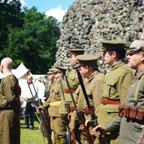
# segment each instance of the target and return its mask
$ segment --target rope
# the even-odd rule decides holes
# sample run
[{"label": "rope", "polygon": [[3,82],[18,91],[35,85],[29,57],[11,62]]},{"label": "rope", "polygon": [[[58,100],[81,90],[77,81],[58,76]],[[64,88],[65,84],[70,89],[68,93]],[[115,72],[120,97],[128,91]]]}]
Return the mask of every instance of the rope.
[{"label": "rope", "polygon": [[29,116],[29,114],[25,115],[19,117]]},{"label": "rope", "polygon": [[[40,124],[40,120],[37,114],[37,112],[35,112],[35,114]],[[19,117],[22,117],[29,116],[29,114],[25,115]]]}]

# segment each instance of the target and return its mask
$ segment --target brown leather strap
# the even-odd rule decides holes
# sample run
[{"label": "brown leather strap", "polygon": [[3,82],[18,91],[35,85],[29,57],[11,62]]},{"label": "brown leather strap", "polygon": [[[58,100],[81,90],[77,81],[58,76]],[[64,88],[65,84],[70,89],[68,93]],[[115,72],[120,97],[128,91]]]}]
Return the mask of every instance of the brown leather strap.
[{"label": "brown leather strap", "polygon": [[[90,113],[89,108],[83,108],[83,110],[85,114],[89,114]],[[92,106],[91,108],[95,111],[95,108]]]},{"label": "brown leather strap", "polygon": [[105,104],[103,105],[110,104],[119,104],[117,105],[121,104],[120,100],[114,100],[103,98],[101,100],[101,104]]},{"label": "brown leather strap", "polygon": [[72,113],[74,110],[75,112],[75,107],[73,105],[71,108]]},{"label": "brown leather strap", "polygon": [[[64,93],[70,93],[70,91],[66,89],[65,88]],[[73,94],[74,93],[75,93],[76,90],[71,90]]]}]

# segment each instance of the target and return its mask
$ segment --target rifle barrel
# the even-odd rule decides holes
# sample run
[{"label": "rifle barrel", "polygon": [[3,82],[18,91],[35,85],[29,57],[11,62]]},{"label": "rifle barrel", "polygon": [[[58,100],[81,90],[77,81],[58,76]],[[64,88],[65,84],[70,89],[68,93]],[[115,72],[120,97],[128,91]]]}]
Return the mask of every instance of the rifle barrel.
[{"label": "rifle barrel", "polygon": [[69,83],[67,77],[65,75],[66,82],[69,89],[72,100],[73,103],[76,111],[78,114],[78,110],[73,96]]}]

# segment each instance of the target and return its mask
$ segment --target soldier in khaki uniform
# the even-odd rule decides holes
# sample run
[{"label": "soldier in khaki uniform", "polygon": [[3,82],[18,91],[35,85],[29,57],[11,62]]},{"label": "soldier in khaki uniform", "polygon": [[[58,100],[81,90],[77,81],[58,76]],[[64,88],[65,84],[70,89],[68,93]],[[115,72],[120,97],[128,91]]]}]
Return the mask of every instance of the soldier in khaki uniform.
[{"label": "soldier in khaki uniform", "polygon": [[11,71],[13,63],[12,59],[10,58],[4,58],[1,62],[1,71],[3,72],[4,76],[4,77],[2,80],[0,87],[0,144],[20,144],[20,122],[19,118],[20,106],[19,97],[18,99],[19,93],[18,81],[17,79],[12,73]]},{"label": "soldier in khaki uniform", "polygon": [[[100,105],[102,96],[102,94],[101,96],[103,81],[104,83],[104,74],[100,73],[100,72],[97,65],[97,61],[99,57],[98,56],[88,55],[81,55],[77,56],[78,61],[79,60],[81,71],[84,77],[88,78],[88,80],[85,85],[86,89],[86,91],[90,105],[95,107],[96,110]],[[85,113],[85,118],[91,120],[91,117],[89,113]],[[82,132],[81,135],[83,135],[83,140],[82,138],[81,143],[85,143],[86,135],[85,138]],[[93,135],[92,128],[93,130],[92,126],[89,128],[91,135]],[[84,106],[86,109],[87,105],[85,98],[84,99]],[[94,143],[97,143],[96,139],[94,137]]]},{"label": "soldier in khaki uniform", "polygon": [[[102,48],[103,56],[102,54],[105,64],[107,64],[111,66],[111,67],[106,76],[105,79],[103,86],[102,95],[102,99],[101,104],[99,108],[98,115],[98,123],[103,126],[104,126],[109,122],[115,118],[118,114],[118,108],[120,104],[125,104],[125,101],[130,83],[133,77],[133,72],[131,68],[130,69],[128,65],[126,65],[122,59],[125,58],[125,49],[124,51],[125,45],[126,44],[116,40],[111,40],[113,41],[102,41]],[[108,132],[105,136],[105,140],[107,144],[118,144],[119,138],[119,134],[112,135],[109,133]]]},{"label": "soldier in khaki uniform", "polygon": [[56,82],[51,90],[50,97],[44,105],[39,108],[39,109],[41,108],[43,110],[47,109],[49,106],[49,115],[50,113],[51,119],[51,128],[56,136],[57,138],[57,143],[60,144],[66,144],[66,131],[67,133],[66,124],[66,118],[67,118],[65,114],[59,114],[59,103],[58,104],[57,106],[50,107],[50,103],[54,102],[60,102],[62,96],[62,92],[60,84],[59,77],[60,75],[62,78],[62,84],[64,88],[65,81],[64,83],[63,75],[65,74],[66,70],[66,68],[59,67],[55,67],[58,68],[55,71],[55,77],[57,80],[57,82]]},{"label": "soldier in khaki uniform", "polygon": [[54,71],[50,71],[47,73],[48,75],[49,80],[53,83],[54,79]]},{"label": "soldier in khaki uniform", "polygon": [[53,85],[56,79],[55,78],[55,74],[54,73],[55,71],[54,67],[53,69],[49,69],[48,75],[49,77],[49,79],[52,83]]},{"label": "soldier in khaki uniform", "polygon": [[[85,133],[82,128],[79,124],[79,120],[76,113],[75,108],[73,108],[74,109],[71,113],[71,121],[69,125],[69,126],[72,132],[73,131],[74,131],[76,143],[78,143],[78,144],[83,142],[84,141],[88,140],[84,138],[87,138],[85,137]],[[81,85],[79,85],[75,92],[75,102],[77,105],[78,112],[79,111],[81,111],[84,106],[84,99],[83,92],[81,88]],[[83,77],[82,73],[81,76],[82,74],[83,80],[84,85],[87,83],[88,79],[84,77]],[[81,72],[80,68],[78,68],[80,72],[80,74]],[[72,106],[71,108],[72,110]]]},{"label": "soldier in khaki uniform", "polygon": [[[119,107],[119,116],[109,123],[104,127],[100,126],[97,126],[94,130],[94,131],[98,128],[100,128],[103,135],[104,134],[108,131],[112,134],[117,133],[119,130],[120,128],[120,136],[119,143],[122,144],[136,144],[136,143],[140,144],[144,144],[144,33],[141,38],[141,40],[136,40],[133,42],[132,43],[128,51],[128,55],[127,57],[129,62],[129,66],[135,70],[136,70],[135,76],[134,77],[129,88],[127,96],[125,105]],[[100,135],[99,131],[98,134],[96,131],[96,136],[98,136]],[[122,112],[123,110],[123,114]]]},{"label": "soldier in khaki uniform", "polygon": [[[71,64],[73,67],[73,68],[69,74],[67,78],[69,82],[71,90],[72,90],[72,93],[75,93],[75,91],[77,88],[79,84],[79,81],[77,77],[76,71],[76,67],[75,67],[77,63],[78,60],[77,60],[76,56],[84,53],[84,50],[82,49],[72,49],[68,50],[70,51],[70,60]],[[72,104],[72,101],[69,90],[67,85],[65,85],[64,93],[65,95],[66,102]],[[61,100],[60,109],[59,107],[59,112],[63,114],[67,114],[66,110],[65,109],[63,98]]]}]

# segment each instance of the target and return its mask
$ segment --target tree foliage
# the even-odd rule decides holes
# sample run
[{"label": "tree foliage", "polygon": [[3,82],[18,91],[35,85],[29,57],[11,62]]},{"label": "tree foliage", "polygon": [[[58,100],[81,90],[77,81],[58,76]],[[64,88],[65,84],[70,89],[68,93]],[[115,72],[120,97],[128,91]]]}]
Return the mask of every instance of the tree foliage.
[{"label": "tree foliage", "polygon": [[1,51],[0,57],[2,57],[6,56],[11,57],[14,61],[14,65],[15,69],[22,61],[27,68],[31,69],[32,73],[37,73],[37,74],[41,73],[45,73],[47,70],[49,68],[54,64],[55,60],[56,46],[56,42],[59,38],[60,34],[60,24],[56,19],[51,16],[50,17],[46,17],[45,13],[41,13],[36,11],[38,10],[34,7],[30,9],[24,8],[24,15],[23,19],[24,23],[21,27],[15,27],[9,26],[9,32],[7,41],[4,48]]},{"label": "tree foliage", "polygon": [[14,0],[12,0],[8,2],[8,0],[0,0],[0,51],[1,49],[0,53],[0,57],[2,57],[2,53],[1,53],[4,48],[5,43],[7,40],[9,32],[9,27],[13,28],[17,27],[21,27],[22,26],[24,22],[23,17],[24,17],[24,13],[21,10],[21,5],[20,1]]}]

